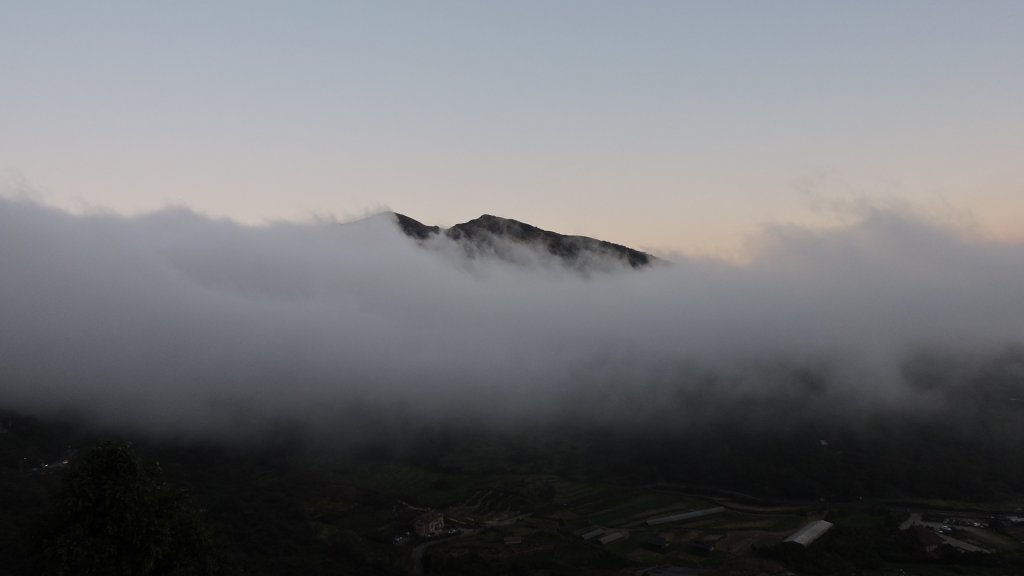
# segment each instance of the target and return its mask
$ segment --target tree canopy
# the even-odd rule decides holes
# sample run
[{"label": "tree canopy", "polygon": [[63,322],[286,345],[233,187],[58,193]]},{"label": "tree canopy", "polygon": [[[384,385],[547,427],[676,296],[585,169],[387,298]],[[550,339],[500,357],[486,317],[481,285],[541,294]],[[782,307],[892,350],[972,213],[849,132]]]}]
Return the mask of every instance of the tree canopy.
[{"label": "tree canopy", "polygon": [[49,576],[82,575],[110,576],[119,575],[209,575],[225,573],[225,564],[201,516],[185,493],[164,482],[158,465],[147,465],[127,443],[104,442],[74,460],[67,470],[49,531],[43,545],[41,572]]}]

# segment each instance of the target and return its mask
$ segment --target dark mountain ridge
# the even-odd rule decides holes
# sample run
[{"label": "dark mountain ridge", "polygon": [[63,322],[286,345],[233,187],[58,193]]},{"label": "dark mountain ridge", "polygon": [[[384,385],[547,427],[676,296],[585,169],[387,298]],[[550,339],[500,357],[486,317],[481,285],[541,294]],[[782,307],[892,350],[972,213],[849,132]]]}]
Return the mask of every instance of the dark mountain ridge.
[{"label": "dark mountain ridge", "polygon": [[501,255],[500,250],[495,250],[496,244],[503,241],[537,250],[556,257],[568,264],[578,264],[585,258],[602,258],[623,263],[636,270],[649,266],[660,260],[649,254],[621,245],[584,236],[565,235],[536,227],[519,221],[486,214],[472,220],[444,229],[437,226],[429,226],[405,215],[393,213],[400,228],[407,236],[421,242],[442,235],[462,245],[472,255],[483,250]]}]

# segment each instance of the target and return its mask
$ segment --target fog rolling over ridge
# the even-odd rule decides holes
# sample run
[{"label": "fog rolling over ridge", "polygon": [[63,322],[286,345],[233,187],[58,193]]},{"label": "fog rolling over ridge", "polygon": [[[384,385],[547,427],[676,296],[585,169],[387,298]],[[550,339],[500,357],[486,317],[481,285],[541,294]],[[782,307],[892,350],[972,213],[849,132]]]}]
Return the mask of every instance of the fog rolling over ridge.
[{"label": "fog rolling over ridge", "polygon": [[[968,238],[958,231],[900,211],[868,210],[847,227],[825,230],[775,226],[753,238],[751,260],[744,265],[686,259],[638,270],[622,267],[584,275],[553,256],[512,245],[506,251],[522,251],[520,261],[468,256],[452,239],[439,235],[421,243],[403,234],[392,213],[349,223],[326,221],[249,227],[175,208],[133,218],[108,214],[75,215],[25,200],[0,199],[0,406],[32,414],[80,413],[99,423],[140,428],[166,434],[238,434],[280,423],[303,423],[318,431],[362,419],[376,427],[443,422],[454,417],[505,426],[566,420],[607,426],[654,427],[724,414],[755,414],[759,401],[789,399],[800,405],[791,418],[826,416],[852,424],[879,412],[922,415],[944,410],[989,361],[1024,342],[1024,247]],[[1010,370],[1024,380],[1024,363]]]}]

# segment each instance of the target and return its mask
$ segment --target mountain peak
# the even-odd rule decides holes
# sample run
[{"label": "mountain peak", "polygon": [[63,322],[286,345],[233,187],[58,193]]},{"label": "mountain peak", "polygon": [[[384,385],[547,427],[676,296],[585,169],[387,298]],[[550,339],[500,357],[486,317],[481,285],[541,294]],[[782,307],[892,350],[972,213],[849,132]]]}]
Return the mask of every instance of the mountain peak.
[{"label": "mountain peak", "polygon": [[564,263],[577,266],[589,266],[588,262],[596,259],[606,262],[618,261],[635,269],[645,267],[657,261],[653,256],[618,244],[583,236],[566,235],[542,229],[516,220],[488,214],[443,230],[437,226],[428,226],[407,216],[395,213],[400,229],[408,236],[420,242],[441,234],[460,244],[472,255],[485,251],[508,260],[501,250],[494,250],[496,243],[503,241],[525,246],[558,257]]}]

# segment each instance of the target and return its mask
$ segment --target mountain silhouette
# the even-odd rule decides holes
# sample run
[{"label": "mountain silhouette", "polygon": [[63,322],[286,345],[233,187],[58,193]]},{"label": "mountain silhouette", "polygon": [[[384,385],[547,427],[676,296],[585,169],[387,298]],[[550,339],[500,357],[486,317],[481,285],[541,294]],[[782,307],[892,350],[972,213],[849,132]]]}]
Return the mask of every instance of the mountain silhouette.
[{"label": "mountain silhouette", "polygon": [[647,267],[660,260],[646,253],[614,243],[583,236],[566,235],[546,230],[515,220],[486,214],[472,220],[445,229],[424,224],[403,214],[393,213],[403,233],[421,243],[442,235],[462,246],[471,257],[489,255],[508,260],[516,260],[510,252],[514,249],[526,249],[556,257],[567,265],[589,269],[598,265],[622,264],[635,269]]}]

